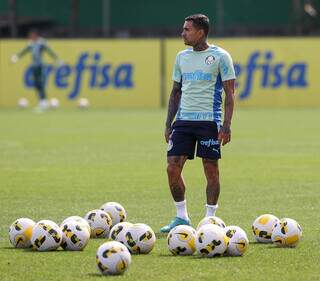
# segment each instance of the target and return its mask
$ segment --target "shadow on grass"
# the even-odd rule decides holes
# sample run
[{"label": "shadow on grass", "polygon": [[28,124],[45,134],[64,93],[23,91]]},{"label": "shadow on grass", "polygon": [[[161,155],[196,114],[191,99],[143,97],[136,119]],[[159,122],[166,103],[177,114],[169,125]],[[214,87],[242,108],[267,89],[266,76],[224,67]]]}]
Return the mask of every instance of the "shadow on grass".
[{"label": "shadow on grass", "polygon": [[11,247],[9,246],[5,246],[7,247],[0,247],[0,249],[9,250],[20,250],[20,251],[24,249]]},{"label": "shadow on grass", "polygon": [[119,277],[119,278],[124,276],[120,274],[121,275],[104,275],[97,273],[89,273],[87,274],[86,275],[86,276],[91,277],[96,277],[105,278],[110,277],[115,278]]},{"label": "shadow on grass", "polygon": [[200,256],[195,253],[194,255],[181,256],[177,255],[173,255],[169,253],[167,254],[159,254],[158,256],[162,258],[177,258],[189,259],[204,260],[219,259],[223,258],[224,259],[232,259],[241,258],[244,256],[229,256],[225,255],[213,257],[204,257]]},{"label": "shadow on grass", "polygon": [[260,245],[264,246],[268,245],[272,245],[272,243],[263,243],[255,241],[251,242],[250,240],[249,242],[249,246],[250,244],[255,245]]},{"label": "shadow on grass", "polygon": [[97,273],[87,273],[86,275],[90,277],[106,277],[104,275]]},{"label": "shadow on grass", "polygon": [[0,250],[17,251],[17,252],[28,253],[36,253],[38,254],[43,253],[41,254],[50,253],[55,253],[62,254],[62,253],[66,254],[70,254],[70,253],[74,254],[84,252],[82,251],[66,251],[62,249],[47,251],[38,251],[34,250],[31,248],[18,248],[6,246],[4,247],[0,247]]},{"label": "shadow on grass", "polygon": [[271,249],[282,250],[294,249],[297,247],[281,247],[274,245],[270,245],[266,246],[267,249]]}]

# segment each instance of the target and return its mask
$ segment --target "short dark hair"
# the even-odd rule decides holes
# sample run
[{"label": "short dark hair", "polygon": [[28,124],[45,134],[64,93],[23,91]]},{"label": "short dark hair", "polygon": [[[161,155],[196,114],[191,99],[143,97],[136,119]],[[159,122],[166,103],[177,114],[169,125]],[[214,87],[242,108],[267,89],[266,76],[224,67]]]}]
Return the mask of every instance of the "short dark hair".
[{"label": "short dark hair", "polygon": [[195,28],[196,27],[198,29],[202,29],[204,32],[206,37],[207,35],[208,37],[209,30],[210,28],[209,19],[206,15],[200,14],[193,14],[195,15],[191,15],[185,18],[185,21],[192,21]]}]

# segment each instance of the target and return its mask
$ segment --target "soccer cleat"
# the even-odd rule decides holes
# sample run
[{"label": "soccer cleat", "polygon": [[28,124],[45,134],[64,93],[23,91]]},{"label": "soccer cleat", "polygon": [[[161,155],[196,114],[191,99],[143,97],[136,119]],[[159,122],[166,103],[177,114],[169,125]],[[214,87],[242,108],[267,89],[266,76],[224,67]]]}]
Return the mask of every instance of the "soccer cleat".
[{"label": "soccer cleat", "polygon": [[169,224],[165,226],[160,229],[160,232],[165,233],[171,232],[170,231],[170,230],[179,225],[190,225],[190,220],[185,220],[181,218],[177,217],[175,217]]}]

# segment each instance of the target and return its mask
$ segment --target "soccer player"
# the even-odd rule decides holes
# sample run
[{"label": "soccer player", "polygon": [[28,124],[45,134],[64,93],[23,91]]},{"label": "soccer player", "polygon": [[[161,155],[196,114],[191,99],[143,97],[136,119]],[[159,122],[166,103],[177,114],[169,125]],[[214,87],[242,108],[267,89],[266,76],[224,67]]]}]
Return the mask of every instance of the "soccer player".
[{"label": "soccer player", "polygon": [[[168,232],[177,225],[190,225],[190,220],[187,211],[185,195],[185,184],[182,172],[186,159],[193,159],[196,147],[196,155],[201,158],[207,182],[206,191],[207,200],[206,209],[206,216],[213,216],[218,206],[218,201],[220,190],[218,161],[221,157],[220,150],[220,144],[224,145],[231,141],[231,133],[230,129],[234,105],[235,79],[235,73],[231,57],[228,52],[217,46],[208,44],[209,20],[206,15],[196,14],[186,18],[183,27],[182,37],[185,44],[193,47],[177,53],[173,74],[173,86],[169,101],[165,132],[165,139],[168,144],[167,161],[167,172],[170,189],[176,208],[176,217],[167,225],[161,228],[160,232]],[[222,111],[222,96],[223,88],[225,93],[224,113],[223,124],[221,119]]]},{"label": "soccer player", "polygon": [[44,39],[40,37],[37,30],[30,30],[28,38],[29,37],[30,41],[27,46],[18,53],[13,55],[11,58],[11,62],[15,63],[26,54],[29,52],[32,54],[32,73],[34,81],[34,86],[37,91],[39,99],[39,104],[35,111],[41,112],[48,108],[48,102],[46,97],[45,88],[45,70],[44,65],[42,59],[42,55],[45,50],[57,63],[59,61],[58,57],[52,49],[48,45]]}]

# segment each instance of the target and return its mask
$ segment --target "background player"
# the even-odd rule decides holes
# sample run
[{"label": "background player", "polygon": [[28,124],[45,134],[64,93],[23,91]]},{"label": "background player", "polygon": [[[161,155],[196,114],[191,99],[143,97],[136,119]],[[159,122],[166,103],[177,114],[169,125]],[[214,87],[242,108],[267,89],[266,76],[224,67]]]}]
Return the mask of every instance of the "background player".
[{"label": "background player", "polygon": [[45,51],[58,63],[58,57],[52,49],[51,49],[43,38],[39,36],[38,30],[31,30],[28,36],[30,40],[27,46],[18,53],[13,55],[11,59],[13,63],[15,63],[26,54],[30,52],[32,56],[32,73],[34,82],[34,86],[37,91],[39,99],[39,104],[36,108],[36,112],[41,112],[48,108],[48,103],[45,91],[45,68],[43,62],[42,56]]}]

